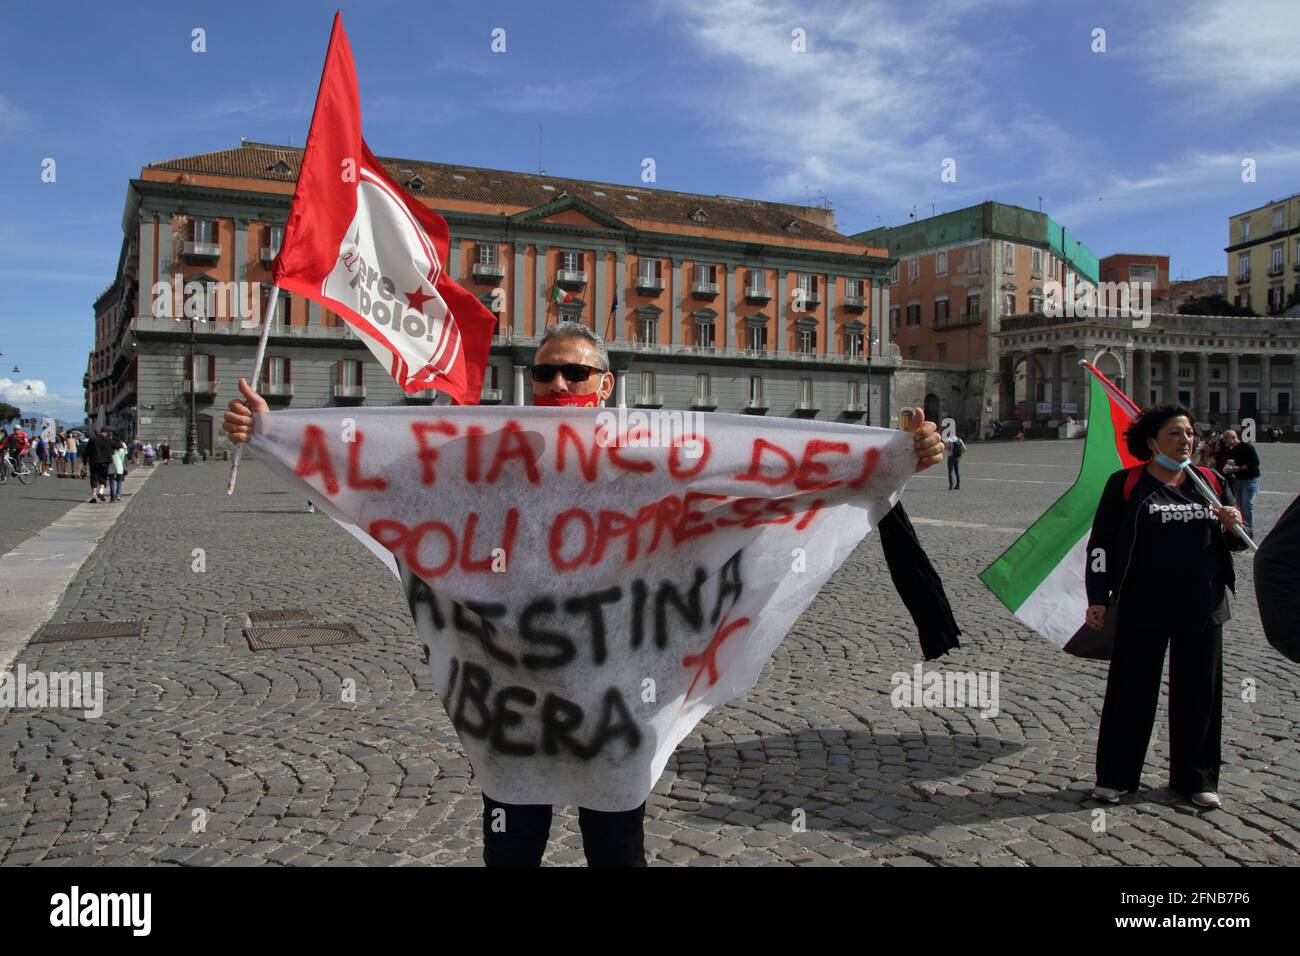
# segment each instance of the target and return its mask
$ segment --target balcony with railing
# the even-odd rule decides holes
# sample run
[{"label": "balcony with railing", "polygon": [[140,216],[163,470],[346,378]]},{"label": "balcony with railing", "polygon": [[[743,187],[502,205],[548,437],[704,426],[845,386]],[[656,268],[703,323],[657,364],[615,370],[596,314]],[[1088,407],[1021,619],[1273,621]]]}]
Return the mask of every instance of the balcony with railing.
[{"label": "balcony with railing", "polygon": [[219,387],[219,382],[212,380],[201,379],[196,382],[192,379],[185,379],[184,389],[187,396],[192,393],[197,400],[204,400],[211,401],[215,396]]},{"label": "balcony with railing", "polygon": [[657,295],[663,292],[664,287],[664,283],[661,277],[641,274],[638,274],[635,284],[636,291],[640,294],[647,295]]},{"label": "balcony with railing", "polygon": [[1281,262],[1271,264],[1268,270],[1268,276],[1274,276],[1281,275],[1284,270],[1284,266]]},{"label": "balcony with railing", "polygon": [[559,270],[556,274],[556,284],[565,289],[583,289],[587,284],[588,279],[586,271],[566,270]]},{"label": "balcony with railing", "polygon": [[294,391],[292,384],[280,382],[270,383],[263,381],[258,393],[269,402],[286,402],[292,398]]},{"label": "balcony with railing", "polygon": [[861,313],[865,312],[868,303],[866,298],[862,296],[845,296],[843,303],[843,307],[845,311],[850,312]]},{"label": "balcony with railing", "polygon": [[494,283],[504,278],[505,272],[503,267],[498,263],[491,263],[475,262],[472,267],[472,275],[475,281],[482,283]]},{"label": "balcony with railing", "polygon": [[746,414],[762,415],[766,413],[770,407],[766,401],[761,397],[756,398],[752,397],[747,399],[742,407],[742,412]]},{"label": "balcony with railing", "polygon": [[189,262],[213,262],[220,258],[221,248],[219,243],[195,241],[186,241],[184,248],[184,255]]},{"label": "balcony with railing", "polygon": [[690,408],[695,411],[715,411],[718,407],[716,401],[711,394],[706,394],[696,393],[692,401]]},{"label": "balcony with railing", "polygon": [[340,404],[358,404],[366,398],[366,389],[364,385],[344,384],[336,384],[332,386],[332,397]]},{"label": "balcony with railing", "polygon": [[262,246],[260,252],[260,258],[263,265],[268,267],[271,266],[275,258],[278,254],[279,250],[268,246]]},{"label": "balcony with railing", "polygon": [[699,283],[698,281],[692,284],[691,291],[694,298],[709,300],[715,298],[719,292],[719,286],[717,282],[704,281]]},{"label": "balcony with railing", "polygon": [[634,402],[634,407],[641,408],[662,408],[664,401],[662,393],[654,393],[644,392],[637,395]]},{"label": "balcony with railing", "polygon": [[1250,272],[1249,268],[1244,270],[1239,270],[1238,274],[1235,281],[1239,284],[1250,282]]},{"label": "balcony with railing", "polygon": [[502,403],[503,399],[503,391],[499,388],[483,388],[481,392],[480,403],[487,405],[498,405]]},{"label": "balcony with railing", "polygon": [[747,302],[755,304],[765,304],[770,301],[771,296],[766,286],[747,285],[745,288],[745,298]]},{"label": "balcony with railing", "polygon": [[820,410],[818,404],[812,399],[801,399],[797,401],[794,411],[795,417],[802,418],[812,418],[816,416]]},{"label": "balcony with railing", "polygon": [[821,298],[819,292],[815,289],[810,289],[803,287],[796,287],[793,294],[794,307],[798,310],[805,311],[813,311],[821,304]]}]

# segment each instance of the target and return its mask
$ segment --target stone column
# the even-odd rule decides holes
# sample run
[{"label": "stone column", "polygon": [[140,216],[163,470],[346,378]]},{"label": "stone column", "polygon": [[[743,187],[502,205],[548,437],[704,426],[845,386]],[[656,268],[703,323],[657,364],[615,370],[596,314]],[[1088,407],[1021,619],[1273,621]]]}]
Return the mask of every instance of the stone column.
[{"label": "stone column", "polygon": [[460,270],[461,262],[461,245],[462,239],[453,237],[450,241],[450,273],[452,280],[459,284],[463,282]]},{"label": "stone column", "polygon": [[142,213],[139,225],[138,236],[138,269],[137,316],[144,318],[151,317],[152,293],[152,286],[158,279],[155,273],[154,220]]},{"label": "stone column", "polygon": [[235,219],[234,224],[234,236],[235,246],[234,251],[235,261],[234,280],[239,281],[247,281],[248,257],[247,237],[248,219]]},{"label": "stone column", "polygon": [[1143,349],[1140,353],[1140,371],[1138,377],[1138,394],[1130,396],[1141,406],[1145,407],[1150,404],[1151,387],[1152,354],[1150,349]]},{"label": "stone column", "polygon": [[679,347],[682,343],[682,319],[681,306],[684,289],[683,284],[683,261],[677,258],[671,258],[672,271],[671,326],[671,344]]},{"label": "stone column", "polygon": [[724,298],[725,304],[725,335],[724,344],[727,349],[732,349],[736,347],[736,329],[735,302],[738,289],[736,282],[736,265],[727,265],[724,278],[725,286]]},{"label": "stone column", "polygon": [[1125,349],[1123,362],[1124,376],[1124,380],[1122,384],[1122,388],[1131,398],[1134,392],[1135,372],[1134,349],[1130,347]]},{"label": "stone column", "polygon": [[817,350],[820,354],[833,355],[836,351],[834,344],[834,340],[836,325],[836,299],[838,295],[838,287],[839,277],[829,273],[826,277],[826,326],[821,347]]},{"label": "stone column", "polygon": [[887,355],[888,351],[890,331],[889,322],[890,300],[890,289],[888,285],[882,285],[879,306],[877,314],[876,329],[879,339],[877,349],[877,355]]},{"label": "stone column", "polygon": [[1233,351],[1228,357],[1228,378],[1226,407],[1227,427],[1235,427],[1239,422],[1240,405],[1239,372],[1239,354]]},{"label": "stone column", "polygon": [[615,372],[616,378],[616,385],[615,392],[616,406],[622,408],[626,408],[626,385],[627,369],[620,369]]},{"label": "stone column", "polygon": [[1272,410],[1271,361],[1271,354],[1266,351],[1260,355],[1260,397],[1259,404],[1261,421],[1257,423],[1261,426],[1271,423]]},{"label": "stone column", "polygon": [[161,217],[159,223],[158,248],[158,278],[163,281],[170,281],[170,275],[174,265],[172,257],[172,216],[168,214]]},{"label": "stone column", "polygon": [[1209,408],[1209,353],[1199,352],[1196,357],[1195,409],[1195,413],[1199,420],[1208,422]]},{"label": "stone column", "polygon": [[593,254],[593,262],[595,266],[594,291],[595,300],[593,310],[593,329],[599,334],[604,334],[601,324],[602,320],[608,316],[608,311],[605,307],[606,265],[607,267],[606,253],[602,250],[596,250]]},{"label": "stone column", "polygon": [[526,366],[518,365],[513,365],[513,390],[512,401],[515,406],[522,406],[526,404],[525,399],[526,393],[526,377],[528,370]]},{"label": "stone column", "polygon": [[999,357],[1001,371],[999,389],[997,418],[1000,422],[1014,417],[1015,397],[1015,370],[1016,358],[1015,353],[1003,352]]},{"label": "stone column", "polygon": [[1031,422],[1035,421],[1036,411],[1037,378],[1036,353],[1032,350],[1025,353],[1026,363],[1026,418]]},{"label": "stone column", "polygon": [[549,273],[548,255],[550,247],[539,244],[535,248],[535,268],[537,291],[536,307],[533,326],[533,332],[534,336],[540,336],[548,323],[548,295],[553,278]]},{"label": "stone column", "polygon": [[1051,351],[1049,360],[1052,377],[1052,393],[1053,417],[1058,421],[1062,419],[1063,413],[1062,408],[1063,366],[1063,350],[1060,346]]},{"label": "stone column", "polygon": [[616,283],[615,294],[617,301],[614,310],[614,317],[611,341],[615,342],[619,341],[623,333],[627,293],[627,266],[625,253],[621,250],[616,253]]},{"label": "stone column", "polygon": [[512,286],[513,292],[506,311],[507,315],[502,328],[503,333],[513,332],[521,334],[525,331],[524,318],[524,305],[526,301],[525,262],[525,244],[517,241],[514,246]]}]

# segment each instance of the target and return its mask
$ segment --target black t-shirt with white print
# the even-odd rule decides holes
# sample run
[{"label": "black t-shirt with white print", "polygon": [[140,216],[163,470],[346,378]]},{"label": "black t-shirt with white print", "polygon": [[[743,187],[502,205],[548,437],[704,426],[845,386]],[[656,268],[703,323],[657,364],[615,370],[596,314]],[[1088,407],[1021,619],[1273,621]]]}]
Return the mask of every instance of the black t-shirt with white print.
[{"label": "black t-shirt with white print", "polygon": [[[1206,500],[1188,477],[1177,487],[1165,485],[1144,469],[1132,495],[1139,500],[1132,554],[1120,593],[1119,614],[1126,624],[1172,631],[1199,631],[1207,624],[1223,624],[1230,616],[1226,595],[1226,584],[1216,549],[1216,537],[1224,533]],[[1231,493],[1225,490],[1221,499],[1224,505],[1232,505]]]}]

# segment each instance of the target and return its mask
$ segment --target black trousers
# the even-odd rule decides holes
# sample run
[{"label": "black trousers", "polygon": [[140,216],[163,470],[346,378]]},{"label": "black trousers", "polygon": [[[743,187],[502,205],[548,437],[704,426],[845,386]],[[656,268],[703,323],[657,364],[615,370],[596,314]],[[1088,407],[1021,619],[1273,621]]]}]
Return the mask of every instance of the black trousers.
[{"label": "black trousers", "polygon": [[[548,842],[552,813],[551,805],[517,805],[500,803],[484,794],[483,838],[485,866],[540,866]],[[605,812],[579,808],[579,823],[588,866],[646,866],[643,831],[645,803],[631,811]]]},{"label": "black trousers", "polygon": [[950,488],[959,488],[960,484],[959,461],[960,457],[954,457],[950,455],[947,460],[948,479]]},{"label": "black trousers", "polygon": [[1167,644],[1171,645],[1169,679],[1170,789],[1185,796],[1204,791],[1217,792],[1219,779],[1222,699],[1222,625],[1211,625],[1199,632],[1170,632],[1137,627],[1126,628],[1121,620],[1117,628],[1098,737],[1097,762],[1097,785],[1123,791],[1138,788],[1154,722]]}]

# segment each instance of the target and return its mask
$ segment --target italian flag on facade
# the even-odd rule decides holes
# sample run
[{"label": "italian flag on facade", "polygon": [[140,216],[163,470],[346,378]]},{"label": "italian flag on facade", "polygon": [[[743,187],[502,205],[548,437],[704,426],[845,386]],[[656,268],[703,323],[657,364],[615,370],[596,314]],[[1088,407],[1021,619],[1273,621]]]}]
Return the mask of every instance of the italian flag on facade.
[{"label": "italian flag on facade", "polygon": [[996,560],[980,574],[980,579],[1018,619],[1067,651],[1089,657],[1099,635],[1084,625],[1087,603],[1085,583],[1086,547],[1096,509],[1108,478],[1116,471],[1141,463],[1127,452],[1122,434],[1140,409],[1091,364],[1080,363],[1089,374],[1089,413],[1082,465],[1075,484]]},{"label": "italian flag on facade", "polygon": [[573,300],[573,296],[556,285],[553,289],[552,296],[552,302],[557,304],[569,302]]}]

